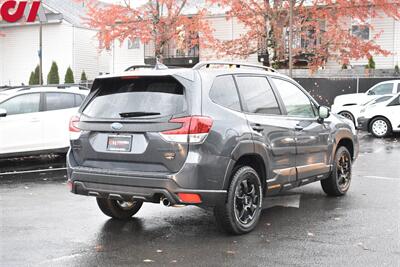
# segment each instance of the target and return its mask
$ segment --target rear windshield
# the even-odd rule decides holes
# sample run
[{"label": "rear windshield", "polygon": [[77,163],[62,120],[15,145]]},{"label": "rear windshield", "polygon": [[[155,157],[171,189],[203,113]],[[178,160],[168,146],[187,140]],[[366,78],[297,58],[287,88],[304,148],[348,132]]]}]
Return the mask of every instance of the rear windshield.
[{"label": "rear windshield", "polygon": [[[100,79],[96,80],[91,89],[97,93],[83,111],[84,115],[95,118],[114,118],[139,117],[137,114],[141,114],[140,117],[159,116],[166,116],[183,113],[187,109],[183,86],[178,81],[172,77],[146,77],[142,78],[134,77],[117,77],[119,78]],[[134,114],[131,116],[128,114]]]}]

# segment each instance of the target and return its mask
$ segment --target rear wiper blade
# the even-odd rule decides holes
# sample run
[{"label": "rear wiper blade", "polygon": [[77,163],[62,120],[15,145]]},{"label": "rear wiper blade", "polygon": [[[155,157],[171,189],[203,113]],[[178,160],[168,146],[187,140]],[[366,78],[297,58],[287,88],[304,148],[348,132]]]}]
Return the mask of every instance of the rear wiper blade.
[{"label": "rear wiper blade", "polygon": [[147,116],[152,116],[161,115],[161,113],[153,112],[127,112],[125,113],[119,113],[119,115],[123,118],[142,117]]}]

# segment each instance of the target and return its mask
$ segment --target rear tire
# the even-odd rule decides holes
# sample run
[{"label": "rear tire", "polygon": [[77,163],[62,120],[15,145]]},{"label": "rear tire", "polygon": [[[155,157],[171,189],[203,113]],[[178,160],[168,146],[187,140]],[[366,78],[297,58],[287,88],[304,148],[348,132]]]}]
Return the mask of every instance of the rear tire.
[{"label": "rear tire", "polygon": [[97,198],[97,203],[101,211],[106,215],[115,219],[123,220],[127,220],[133,216],[139,211],[143,204],[143,201],[139,200],[136,200],[131,202],[127,202],[121,201],[102,198]]},{"label": "rear tire", "polygon": [[380,138],[385,137],[391,134],[392,130],[392,128],[390,123],[386,118],[380,117],[376,117],[378,118],[373,119],[370,124],[369,129],[373,136]]},{"label": "rear tire", "polygon": [[233,177],[229,187],[226,202],[216,206],[214,210],[215,217],[219,228],[229,233],[238,235],[251,232],[256,226],[259,220],[262,208],[262,188],[260,179],[257,173],[252,167],[245,166],[238,169],[233,173]]},{"label": "rear tire", "polygon": [[352,174],[351,169],[352,165],[351,156],[350,152],[348,151],[346,147],[341,146],[337,150],[335,155],[335,159],[332,173],[329,177],[321,181],[321,185],[323,190],[327,195],[332,196],[342,196],[346,194],[349,189],[351,181],[351,176]]}]

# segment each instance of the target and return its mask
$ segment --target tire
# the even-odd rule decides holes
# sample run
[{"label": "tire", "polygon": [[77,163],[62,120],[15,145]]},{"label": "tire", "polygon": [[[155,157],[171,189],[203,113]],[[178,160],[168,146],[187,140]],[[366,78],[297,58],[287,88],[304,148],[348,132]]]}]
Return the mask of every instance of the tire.
[{"label": "tire", "polygon": [[327,195],[332,196],[342,196],[346,194],[349,189],[351,181],[352,171],[352,164],[351,155],[349,151],[348,151],[346,147],[341,146],[337,150],[335,154],[335,159],[332,173],[329,177],[321,181],[321,185],[323,190]]},{"label": "tire", "polygon": [[136,200],[132,202],[126,202],[108,199],[102,198],[97,198],[97,203],[101,211],[106,215],[112,218],[122,220],[126,220],[130,218],[136,214],[139,211],[143,204],[143,201],[139,200]]},{"label": "tire", "polygon": [[259,176],[253,168],[245,166],[236,170],[233,175],[228,191],[226,202],[218,205],[214,208],[214,214],[219,228],[229,233],[238,235],[251,232],[256,226],[259,220],[262,208],[262,188]]},{"label": "tire", "polygon": [[380,138],[385,137],[391,134],[392,132],[392,128],[390,123],[386,118],[382,117],[377,117],[372,120],[369,126],[369,129],[373,136]]},{"label": "tire", "polygon": [[341,111],[343,112],[339,112],[339,116],[340,115],[346,118],[351,120],[353,123],[354,124],[355,124],[355,120],[354,116],[351,112],[347,111]]}]

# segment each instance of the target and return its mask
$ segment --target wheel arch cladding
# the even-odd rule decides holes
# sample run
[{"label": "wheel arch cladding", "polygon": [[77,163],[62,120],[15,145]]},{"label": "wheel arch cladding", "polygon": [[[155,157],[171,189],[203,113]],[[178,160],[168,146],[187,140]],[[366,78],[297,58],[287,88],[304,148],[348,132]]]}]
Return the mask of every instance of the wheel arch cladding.
[{"label": "wheel arch cladding", "polygon": [[265,193],[266,187],[266,166],[262,156],[254,153],[250,153],[252,154],[245,154],[239,157],[239,158],[235,163],[230,174],[225,186],[229,187],[229,185],[232,179],[234,172],[239,168],[244,166],[248,166],[254,169],[257,173],[258,174],[262,184],[263,189],[263,193]]},{"label": "wheel arch cladding", "polygon": [[338,148],[343,146],[344,147],[350,152],[352,159],[354,159],[354,145],[352,140],[348,138],[342,138],[338,143],[338,144],[335,151],[335,153]]}]

